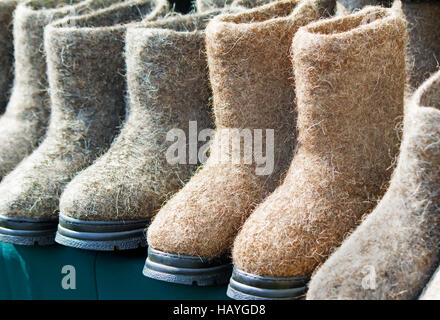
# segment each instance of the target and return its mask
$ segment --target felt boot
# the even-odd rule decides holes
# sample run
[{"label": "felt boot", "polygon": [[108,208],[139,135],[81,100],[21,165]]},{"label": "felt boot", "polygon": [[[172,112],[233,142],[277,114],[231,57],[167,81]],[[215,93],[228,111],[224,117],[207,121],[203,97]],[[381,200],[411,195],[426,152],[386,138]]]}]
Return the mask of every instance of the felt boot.
[{"label": "felt boot", "polygon": [[19,164],[0,184],[0,240],[17,244],[31,245],[37,242],[41,245],[53,243],[58,222],[58,208],[59,198],[66,184],[80,171],[91,165],[96,158],[107,150],[115,135],[125,108],[125,71],[124,48],[126,27],[128,23],[147,17],[152,19],[163,13],[167,7],[165,0],[141,0],[124,2],[96,12],[78,17],[66,18],[49,25],[45,30],[45,48],[47,57],[49,86],[51,98],[51,117],[47,136],[37,150]]},{"label": "felt boot", "polygon": [[377,7],[372,7],[349,16],[317,22],[299,29],[292,43],[292,58],[295,74],[298,116],[298,147],[284,182],[255,210],[246,222],[234,242],[233,255],[234,270],[227,294],[234,299],[293,299],[305,293],[306,283],[313,271],[360,221],[361,217],[373,209],[377,199],[381,196],[392,172],[390,168],[398,152],[399,136],[398,128],[403,114],[405,67],[406,23],[394,10]]},{"label": "felt boot", "polygon": [[419,298],[421,300],[440,300],[440,267],[439,267],[424,290],[422,294]]},{"label": "felt boot", "polygon": [[[211,95],[208,76],[206,56],[200,52],[204,52],[205,35],[203,30],[210,19],[223,11],[218,9],[207,13],[178,16],[142,24],[128,29],[126,43],[126,53],[129,100],[129,115],[120,134],[107,153],[75,178],[67,187],[60,201],[60,220],[56,241],[62,244],[85,249],[106,250],[135,248],[145,241],[144,230],[150,219],[160,208],[166,200],[183,186],[194,173],[199,164],[196,159],[190,163],[169,163],[166,150],[174,143],[167,140],[167,133],[176,128],[186,133],[193,129],[196,137],[200,134],[201,129],[213,127],[209,103]],[[197,141],[193,146],[189,140],[184,145],[188,150],[194,146],[198,149]]]},{"label": "felt boot", "polygon": [[96,8],[103,7],[118,0],[88,0],[83,2],[66,0],[62,1],[31,0],[18,5],[14,14],[13,27],[15,66],[15,77],[11,96],[5,112],[0,119],[0,180],[13,169],[17,164],[34,150],[44,138],[50,117],[50,99],[48,93],[46,62],[43,47],[43,37],[44,27],[54,20],[70,15],[89,12]]},{"label": "felt boot", "polygon": [[12,85],[13,65],[13,47],[12,24],[12,16],[18,2],[17,0],[4,0],[0,2],[0,58],[1,56],[0,65],[0,115],[4,112],[7,102],[9,99],[10,89]]},{"label": "felt boot", "polygon": [[416,299],[426,284],[439,262],[440,242],[440,147],[438,143],[440,136],[440,71],[424,84],[415,94],[405,115],[403,139],[397,167],[394,172],[389,189],[376,208],[356,230],[315,274],[310,284],[308,299]]},{"label": "felt boot", "polygon": [[[144,272],[147,277],[183,284],[212,285],[226,282],[231,272],[231,265],[228,256],[234,236],[254,207],[269,193],[274,190],[279,181],[281,173],[286,170],[294,147],[294,129],[295,115],[293,111],[294,91],[290,80],[292,76],[289,55],[291,39],[299,27],[317,19],[326,8],[319,7],[316,1],[281,1],[237,14],[225,15],[213,19],[208,25],[206,33],[207,52],[215,115],[216,132],[210,147],[210,158],[185,187],[169,200],[156,216],[148,230],[149,253]],[[261,159],[261,150],[266,150],[266,159]]]}]

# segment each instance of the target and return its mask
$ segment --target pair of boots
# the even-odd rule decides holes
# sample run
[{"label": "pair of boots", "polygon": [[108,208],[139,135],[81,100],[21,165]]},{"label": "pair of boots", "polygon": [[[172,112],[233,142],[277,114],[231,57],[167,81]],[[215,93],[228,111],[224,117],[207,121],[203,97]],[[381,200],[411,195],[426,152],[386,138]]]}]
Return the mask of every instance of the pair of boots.
[{"label": "pair of boots", "polygon": [[[14,67],[15,75],[13,89],[5,112],[0,119],[0,181],[10,172],[28,155],[38,146],[43,139],[47,129],[50,110],[50,99],[48,93],[48,86],[46,62],[43,47],[44,27],[56,20],[66,16],[89,12],[109,5],[113,2],[119,2],[119,0],[102,1],[98,0],[74,1],[59,1],[50,3],[40,0],[31,0],[18,5],[14,13],[13,25],[14,59]],[[1,72],[9,71],[8,67]]]},{"label": "pair of boots", "polygon": [[[50,24],[45,31],[45,46],[51,105],[50,125],[44,141],[34,152],[5,177],[0,185],[0,240],[18,244],[31,245],[37,243],[41,245],[52,244],[58,227],[57,242],[74,247],[98,250],[131,249],[145,244],[143,231],[149,219],[169,196],[178,190],[197,168],[197,162],[186,165],[167,163],[167,132],[174,128],[186,129],[195,121],[201,129],[213,127],[208,107],[211,94],[204,52],[204,26],[213,16],[236,9],[217,9],[190,15],[156,19],[167,13],[168,7],[166,1],[148,1],[121,2],[106,9],[75,17],[68,17]],[[64,9],[48,9],[40,10],[26,7],[30,16],[44,16]],[[125,109],[125,86],[128,82],[128,109],[123,128],[114,142]],[[31,115],[35,108],[22,111],[25,116]],[[33,61],[28,60],[26,65],[23,61],[22,68],[28,67]],[[92,167],[87,169],[102,154]]]},{"label": "pair of boots", "polygon": [[[231,271],[229,249],[233,244],[233,262],[235,266],[228,292],[232,298],[296,298],[304,294],[306,282],[313,271],[374,206],[386,189],[399,143],[399,124],[402,120],[406,74],[405,69],[406,23],[397,9],[369,8],[350,16],[311,23],[323,15],[316,2],[302,1],[298,3],[280,2],[235,15],[216,18],[207,26],[207,50],[217,129],[210,151],[210,157],[201,170],[157,214],[148,230],[149,254],[143,274],[156,279],[186,284],[208,285],[228,282]],[[241,148],[246,142],[230,145],[223,135],[224,129],[238,129],[245,136],[245,129],[252,129],[257,142],[257,130],[264,130],[263,149],[268,160],[273,149],[273,170],[266,174],[256,159],[251,163],[218,162],[220,158],[232,159],[237,149],[242,161],[248,151]],[[280,186],[276,187],[291,164]],[[290,71],[293,60],[294,74]]]},{"label": "pair of boots", "polygon": [[[19,244],[53,244],[57,223],[58,201],[64,187],[76,173],[88,166],[110,146],[125,110],[125,68],[124,49],[125,31],[128,23],[145,19],[150,20],[164,15],[168,10],[168,3],[163,0],[106,1],[90,0],[58,7],[59,3],[51,4],[41,0],[32,0],[18,5],[14,17],[15,79],[13,92],[5,114],[0,118],[0,171],[3,178],[0,184],[0,240]],[[31,155],[19,161],[35,148]]]}]

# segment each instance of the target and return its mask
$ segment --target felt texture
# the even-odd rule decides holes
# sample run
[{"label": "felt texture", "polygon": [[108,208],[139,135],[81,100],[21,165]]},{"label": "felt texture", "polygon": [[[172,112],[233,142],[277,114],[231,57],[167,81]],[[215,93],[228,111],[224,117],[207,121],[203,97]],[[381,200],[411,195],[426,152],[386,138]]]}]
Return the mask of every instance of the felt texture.
[{"label": "felt texture", "polygon": [[355,231],[315,274],[311,281],[307,299],[416,299],[432,275],[439,262],[440,234],[439,196],[440,190],[440,148],[438,142],[440,138],[440,71],[418,89],[411,101],[405,116],[403,136],[398,163],[386,194],[375,209]]},{"label": "felt texture", "polygon": [[440,67],[440,2],[431,0],[419,0],[415,1],[405,0],[386,1],[376,0],[338,0],[339,7],[337,11],[339,15],[348,14],[350,11],[357,10],[367,5],[374,5],[391,6],[396,7],[404,15],[408,22],[408,31],[409,35],[407,60],[408,66],[408,97],[426,80]]},{"label": "felt texture", "polygon": [[[299,27],[319,18],[319,9],[314,1],[281,1],[232,15],[224,15],[213,19],[208,25],[206,33],[206,43],[211,86],[212,86],[216,133],[210,148],[209,159],[184,188],[168,201],[155,217],[147,232],[149,245],[156,249],[171,253],[215,257],[228,253],[234,236],[255,206],[276,187],[283,172],[287,169],[295,143],[294,132],[295,114],[293,110],[295,95],[290,80],[293,76],[289,59],[289,50],[292,37]],[[240,147],[240,158],[236,163],[227,160],[233,151],[222,132],[227,128],[274,130],[274,171],[268,174],[257,175],[254,157],[250,163],[245,163],[243,155],[249,149]],[[222,155],[226,161],[219,160]],[[238,144],[232,147],[237,150]]]},{"label": "felt texture", "polygon": [[234,0],[231,5],[235,7],[239,6],[249,8],[253,8],[267,4],[276,1],[274,0]]},{"label": "felt texture", "polygon": [[389,7],[393,1],[394,0],[337,0],[338,4],[339,4],[345,8],[350,12],[351,12],[362,9],[363,8],[370,5],[378,5],[385,6]]},{"label": "felt texture", "polygon": [[194,5],[197,12],[201,12],[208,11],[218,8],[223,8],[228,6],[234,1],[232,0],[196,0]]},{"label": "felt texture", "polygon": [[430,281],[419,298],[421,300],[440,300],[440,267],[439,267],[432,277]]},{"label": "felt texture", "polygon": [[7,216],[38,218],[57,218],[59,197],[65,186],[79,171],[90,165],[100,155],[107,150],[118,130],[125,107],[124,99],[126,90],[124,53],[125,33],[127,24],[147,18],[153,19],[165,13],[168,7],[164,0],[140,0],[121,3],[83,16],[66,18],[49,25],[45,30],[45,49],[47,57],[49,88],[51,100],[51,113],[49,129],[44,142],[28,157],[17,166],[10,174],[5,177],[0,185],[0,214]]},{"label": "felt texture", "polygon": [[409,23],[408,30],[409,30],[408,57],[408,71],[409,85],[412,91],[416,89],[435,72],[440,68],[440,2],[436,1],[432,1],[410,2],[402,1],[402,10]]},{"label": "felt texture", "polygon": [[18,3],[18,0],[2,0],[0,3],[0,75],[0,114],[4,112],[8,99],[9,101],[10,90],[12,86],[13,74],[13,46],[12,21],[13,13]]},{"label": "felt texture", "polygon": [[344,238],[360,221],[363,215],[369,213],[383,194],[392,172],[393,163],[398,152],[400,124],[402,120],[405,77],[406,22],[391,9],[371,7],[354,14],[313,23],[299,29],[292,42],[292,58],[296,83],[298,146],[283,184],[258,206],[246,222],[234,242],[233,263],[238,269],[255,275],[277,277],[309,276],[316,267],[326,259],[335,247],[339,246]]},{"label": "felt texture", "polygon": [[57,1],[31,0],[19,4],[14,14],[13,23],[14,51],[14,83],[10,99],[5,112],[0,119],[0,180],[37,147],[44,138],[49,121],[50,113],[50,100],[48,92],[47,70],[43,44],[44,27],[54,20],[70,15],[74,15],[91,11],[95,9],[104,7],[118,0],[87,0],[83,2],[75,1]]},{"label": "felt texture", "polygon": [[[200,163],[187,164],[169,163],[167,159],[167,150],[175,141],[166,141],[167,133],[176,127],[188,134],[190,121],[197,122],[197,136],[202,129],[213,128],[209,99],[212,95],[209,83],[205,49],[205,35],[204,30],[209,20],[223,11],[220,9],[203,13],[174,16],[152,22],[145,22],[128,29],[125,54],[127,65],[128,93],[128,118],[122,128],[121,133],[107,153],[79,175],[68,185],[60,201],[60,208],[63,215],[79,219],[98,220],[143,219],[153,216],[167,199],[182,187],[194,173]],[[185,145],[188,151],[190,141],[186,140]]]}]

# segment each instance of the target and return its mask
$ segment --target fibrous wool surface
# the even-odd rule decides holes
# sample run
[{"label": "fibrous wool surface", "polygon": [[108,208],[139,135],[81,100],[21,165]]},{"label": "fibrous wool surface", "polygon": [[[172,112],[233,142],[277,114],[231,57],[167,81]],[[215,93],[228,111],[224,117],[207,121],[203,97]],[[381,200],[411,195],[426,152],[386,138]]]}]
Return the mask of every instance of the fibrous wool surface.
[{"label": "fibrous wool surface", "polygon": [[[231,5],[232,7],[236,7],[253,8],[274,2],[279,1],[277,0],[234,0]],[[334,0],[314,0],[315,4],[320,8],[320,13],[323,17],[332,15],[336,6],[336,1]]]},{"label": "fibrous wool surface", "polygon": [[65,186],[77,172],[90,165],[101,154],[107,150],[115,135],[125,108],[125,77],[124,44],[126,24],[147,17],[154,18],[168,7],[165,1],[140,0],[117,4],[105,9],[86,15],[64,19],[48,26],[45,32],[45,47],[48,65],[48,75],[51,99],[51,117],[47,136],[37,150],[19,164],[0,184],[0,211],[2,215],[40,218],[56,216],[58,209],[58,199]]},{"label": "fibrous wool surface", "polygon": [[195,7],[197,12],[203,12],[212,10],[218,8],[223,8],[228,6],[234,1],[232,0],[196,0],[195,3]]},{"label": "fibrous wool surface", "polygon": [[3,113],[10,95],[10,89],[12,85],[13,71],[13,47],[12,24],[12,20],[13,12],[17,6],[18,0],[2,0],[0,3],[0,75],[0,114]]},{"label": "fibrous wool surface", "polygon": [[[211,97],[205,51],[205,37],[204,28],[209,20],[223,11],[218,9],[207,13],[176,16],[142,24],[128,29],[126,43],[126,55],[129,99],[129,114],[119,136],[106,154],[75,178],[67,187],[60,201],[60,212],[64,215],[80,219],[100,220],[144,219],[153,215],[170,196],[180,189],[193,174],[198,164],[173,164],[166,161],[167,149],[173,143],[166,140],[167,133],[176,128],[188,134],[190,121],[197,121],[198,133],[203,129],[213,127],[209,98]],[[189,150],[189,141],[185,145]]]},{"label": "fibrous wool surface", "polygon": [[432,277],[430,281],[424,290],[422,294],[419,299],[422,300],[440,300],[440,267],[439,267]]},{"label": "fibrous wool surface", "polygon": [[87,0],[82,2],[69,0],[63,1],[32,0],[19,4],[14,14],[13,24],[15,77],[11,96],[5,112],[0,119],[0,180],[37,147],[43,139],[47,129],[50,113],[50,99],[48,93],[48,85],[46,71],[46,62],[43,47],[43,39],[44,27],[54,20],[67,16],[88,12],[96,8],[102,8],[117,0]]},{"label": "fibrous wool surface", "polygon": [[394,0],[337,0],[338,4],[344,7],[344,8],[350,12],[361,9],[367,6],[372,5],[376,5],[385,6],[389,7],[393,1]]},{"label": "fibrous wool surface", "polygon": [[360,221],[361,217],[373,209],[377,199],[381,196],[392,172],[390,168],[398,152],[399,136],[399,124],[402,119],[405,69],[406,22],[389,9],[371,7],[346,17],[332,19],[314,23],[299,29],[292,42],[292,57],[295,73],[298,118],[298,148],[283,184],[255,210],[246,222],[234,242],[233,261],[238,269],[254,274],[274,277],[307,276],[316,268]]},{"label": "fibrous wool surface", "polygon": [[235,7],[238,6],[240,6],[248,8],[252,8],[260,6],[276,1],[277,0],[234,0],[231,5]]},{"label": "fibrous wool surface", "polygon": [[440,68],[440,2],[436,1],[424,1],[418,2],[406,1],[402,1],[402,10],[409,23],[408,29],[409,33],[408,55],[409,71],[408,75],[409,79],[409,84],[411,88],[416,89],[436,71]]},{"label": "fibrous wool surface", "polygon": [[440,217],[439,210],[440,188],[440,148],[438,143],[440,138],[440,71],[423,85],[415,94],[405,115],[403,138],[398,162],[389,189],[376,208],[356,230],[315,274],[311,281],[308,295],[308,299],[416,299],[437,266],[439,261],[440,235]]},{"label": "fibrous wool surface", "polygon": [[[148,230],[148,242],[153,248],[172,253],[213,257],[227,253],[236,233],[252,210],[279,182],[281,173],[286,170],[291,157],[294,144],[294,130],[295,116],[293,107],[295,96],[291,83],[292,73],[289,58],[289,51],[291,40],[298,28],[318,18],[318,9],[313,1],[281,1],[233,15],[225,15],[214,19],[208,24],[206,42],[210,79],[213,92],[215,123],[217,132],[210,148],[210,157],[202,168],[158,213]],[[270,175],[256,175],[255,162],[246,165],[241,157],[240,162],[235,164],[230,161],[218,162],[219,155],[230,155],[231,151],[219,134],[221,129],[274,129],[275,171]]]},{"label": "fibrous wool surface", "polygon": [[342,9],[344,5],[348,12],[359,9],[366,5],[374,5],[391,6],[391,4],[405,16],[408,22],[408,31],[409,35],[407,60],[408,58],[408,74],[409,94],[416,89],[432,74],[440,67],[440,2],[431,0],[401,0],[390,1],[370,0],[353,1],[349,0],[340,0],[338,1],[342,6],[338,8],[341,15],[344,13]]}]

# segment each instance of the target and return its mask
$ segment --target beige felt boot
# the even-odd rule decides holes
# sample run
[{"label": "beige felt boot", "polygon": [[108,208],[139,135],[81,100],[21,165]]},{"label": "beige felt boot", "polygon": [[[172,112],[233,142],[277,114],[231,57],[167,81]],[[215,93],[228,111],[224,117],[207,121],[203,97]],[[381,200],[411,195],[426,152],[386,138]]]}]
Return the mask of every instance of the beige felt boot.
[{"label": "beige felt boot", "polygon": [[[67,187],[60,201],[60,220],[56,241],[62,244],[85,249],[106,250],[135,248],[145,241],[144,230],[150,219],[160,208],[166,200],[183,186],[194,173],[199,164],[196,157],[191,163],[170,162],[167,151],[174,142],[167,140],[167,133],[177,129],[181,132],[193,134],[197,137],[203,128],[213,128],[209,105],[210,90],[205,52],[205,37],[204,28],[209,20],[224,11],[218,9],[206,13],[185,15],[162,19],[155,22],[146,22],[128,29],[126,50],[129,103],[129,115],[120,134],[107,153],[86,170],[77,176]],[[189,150],[192,141],[185,141],[184,147]],[[101,226],[106,225],[105,233]]]},{"label": "beige felt boot", "polygon": [[[299,27],[317,19],[327,8],[319,7],[316,1],[281,1],[237,14],[221,16],[212,20],[207,27],[207,51],[214,106],[216,133],[210,148],[210,158],[183,189],[178,192],[159,212],[148,230],[149,253],[144,274],[156,279],[185,284],[209,285],[227,282],[231,268],[228,257],[231,244],[238,230],[255,206],[276,187],[291,158],[294,145],[294,130],[295,116],[293,107],[295,96],[291,82],[292,74],[289,53],[292,38]],[[260,153],[265,150],[266,158]]]},{"label": "beige felt boot", "polygon": [[440,71],[418,89],[410,103],[405,117],[403,138],[397,167],[393,175],[389,189],[374,211],[369,216],[316,273],[311,282],[307,299],[416,299],[426,284],[439,261],[440,255],[440,216],[439,211],[440,201],[440,147],[438,143],[440,136]]},{"label": "beige felt boot", "polygon": [[0,115],[4,112],[8,99],[9,101],[10,90],[12,85],[13,65],[13,46],[12,21],[13,13],[18,3],[18,0],[2,0],[0,3],[0,75]]},{"label": "beige felt boot", "polygon": [[432,277],[430,281],[419,298],[421,300],[440,300],[440,267],[439,267]]},{"label": "beige felt boot", "polygon": [[381,196],[392,172],[391,168],[398,151],[399,137],[399,125],[402,119],[405,81],[405,63],[406,23],[394,10],[377,7],[371,7],[349,16],[314,23],[299,29],[292,43],[292,58],[295,72],[298,118],[298,147],[283,184],[258,206],[246,222],[234,242],[233,255],[234,271],[228,291],[230,297],[238,299],[293,299],[304,293],[307,280],[313,271],[360,221],[363,215],[373,209],[377,199]]},{"label": "beige felt boot", "polygon": [[43,48],[43,28],[53,21],[66,16],[89,12],[97,8],[102,8],[120,0],[88,0],[81,2],[77,0],[73,1],[67,0],[54,1],[40,0],[31,0],[19,4],[14,14],[13,27],[15,66],[15,78],[11,96],[5,112],[0,119],[0,180],[37,147],[44,138],[49,121],[50,111],[50,99],[48,93],[48,89],[46,61]]},{"label": "beige felt boot", "polygon": [[125,70],[124,47],[127,24],[147,18],[153,19],[165,13],[168,7],[166,0],[135,0],[121,3],[87,15],[60,20],[48,26],[45,30],[45,48],[48,66],[48,76],[51,100],[51,117],[47,136],[37,150],[19,164],[0,184],[0,240],[17,244],[31,245],[38,242],[40,245],[53,243],[58,220],[58,209],[59,197],[67,183],[80,171],[91,165],[96,158],[107,150],[116,133],[125,109]]}]

